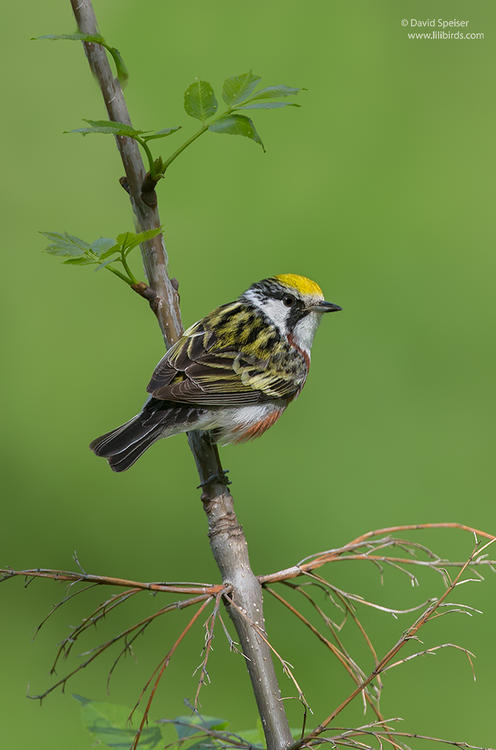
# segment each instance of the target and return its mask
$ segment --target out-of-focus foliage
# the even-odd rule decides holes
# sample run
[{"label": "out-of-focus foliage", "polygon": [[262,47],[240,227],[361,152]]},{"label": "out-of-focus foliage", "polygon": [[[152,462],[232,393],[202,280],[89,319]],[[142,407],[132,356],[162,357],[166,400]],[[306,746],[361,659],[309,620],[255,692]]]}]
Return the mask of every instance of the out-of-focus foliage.
[{"label": "out-of-focus foliage", "polygon": [[[215,7],[194,2],[95,0],[101,33],[120,49],[131,74],[125,91],[134,123],[155,129],[184,122],[183,92],[195,78],[210,81],[220,99],[226,71],[261,70],[265,79],[308,88],[303,107],[288,113],[254,110],[267,153],[240,138],[200,138],[157,186],[172,275],[178,279],[186,326],[264,276],[291,271],[313,277],[344,312],[324,320],[315,340],[310,378],[301,397],[259,442],[222,451],[256,573],[276,570],[316,551],[340,545],[369,528],[416,521],[460,520],[494,532],[495,255],[493,142],[496,114],[494,87],[496,9],[490,4],[439,0],[434,11],[428,0],[328,2],[273,1],[257,8],[219,0]],[[75,138],[62,134],[86,117],[107,117],[80,45],[31,43],[30,37],[74,28],[69,2],[5,6],[3,126],[2,197],[4,242],[2,412],[3,509],[0,533],[2,565],[71,567],[74,547],[87,570],[147,580],[218,580],[211,558],[192,458],[182,437],[156,444],[129,473],[118,477],[88,451],[89,440],[135,414],[145,397],[145,384],[163,351],[160,333],[146,302],[104,273],[73,273],[44,254],[38,231],[52,227],[79,237],[115,236],[131,223],[127,196],[118,182],[123,170],[111,138]],[[494,583],[472,586],[471,601],[485,616],[436,621],[440,641],[457,641],[477,653],[478,683],[447,648],[433,660],[419,659],[385,676],[384,713],[408,716],[408,729],[494,745]],[[60,584],[35,582],[24,592],[19,581],[9,581],[1,589],[3,743],[7,746],[83,750],[90,746],[74,700],[53,694],[40,710],[23,695],[45,688],[53,649],[89,606],[77,600],[52,620],[31,645],[33,629],[64,591]],[[273,644],[293,665],[317,718],[348,695],[350,682],[300,626],[269,600],[266,617]],[[82,674],[72,691],[130,706],[153,668],[183,627],[179,612],[136,645],[137,663],[130,659],[115,673],[111,697],[105,697],[106,663]],[[229,653],[219,633],[208,669],[214,685],[202,690],[202,712],[229,718],[232,727],[255,726],[256,711],[241,657]],[[173,717],[184,713],[183,698],[194,696],[203,635],[200,625],[189,636],[162,685],[154,714]],[[338,583],[349,590],[406,608],[412,599],[402,576],[387,575],[383,590],[374,571],[342,564]],[[485,32],[485,40],[409,40],[400,19],[468,17],[471,30]],[[407,624],[372,612],[367,624],[385,651]],[[425,540],[439,552],[465,559],[472,541],[447,533]],[[143,599],[121,615],[123,626],[139,618]],[[302,720],[297,701],[287,701],[292,727]],[[292,695],[292,685],[281,676],[284,695]],[[185,127],[161,146],[185,135]]]}]

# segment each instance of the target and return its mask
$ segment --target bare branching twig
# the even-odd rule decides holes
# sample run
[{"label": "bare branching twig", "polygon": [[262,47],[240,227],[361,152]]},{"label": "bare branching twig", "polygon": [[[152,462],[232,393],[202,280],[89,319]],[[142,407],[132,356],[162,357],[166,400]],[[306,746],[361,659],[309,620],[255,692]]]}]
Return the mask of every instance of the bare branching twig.
[{"label": "bare branching twig", "polygon": [[[492,536],[490,541],[481,547],[478,543],[470,557],[461,568],[451,584],[446,589],[441,596],[433,601],[416,621],[405,631],[397,642],[384,656],[365,680],[360,683],[355,690],[320,723],[310,734],[293,744],[292,750],[296,750],[304,745],[312,744],[314,740],[324,733],[328,726],[351,702],[358,695],[375,679],[384,671],[398,653],[410,640],[415,639],[418,632],[431,618],[443,604],[447,597],[459,586],[466,582],[462,577],[465,572],[470,566],[496,539]],[[470,658],[470,653],[465,648],[461,650]],[[490,535],[484,534],[486,538]]]},{"label": "bare branching twig", "polygon": [[148,719],[149,712],[159,684],[165,671],[168,666],[173,655],[180,644],[195,622],[213,598],[208,597],[201,605],[187,624],[165,656],[154,671],[142,690],[137,702],[131,711],[129,718],[131,720],[134,712],[138,707],[152,680],[156,674],[156,677],[147,702],[144,713],[133,743],[131,750],[136,750],[144,727]]},{"label": "bare branching twig", "polygon": [[200,675],[197,690],[195,695],[194,706],[195,710],[198,710],[200,689],[204,685],[211,681],[210,680],[207,669],[208,660],[212,649],[212,645],[214,637],[214,630],[223,594],[227,593],[227,589],[222,589],[216,596],[215,601],[215,605],[205,624],[205,631],[204,658],[195,672],[200,668]]}]

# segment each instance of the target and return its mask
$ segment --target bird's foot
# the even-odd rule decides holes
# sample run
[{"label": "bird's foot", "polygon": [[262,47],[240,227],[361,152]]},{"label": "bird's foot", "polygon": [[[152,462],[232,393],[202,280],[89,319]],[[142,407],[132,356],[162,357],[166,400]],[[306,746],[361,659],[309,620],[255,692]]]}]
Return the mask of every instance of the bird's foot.
[{"label": "bird's foot", "polygon": [[219,481],[227,487],[233,483],[228,479],[227,475],[229,472],[229,470],[222,470],[222,472],[217,472],[209,476],[195,488],[197,489],[201,489],[208,485],[214,481]]}]

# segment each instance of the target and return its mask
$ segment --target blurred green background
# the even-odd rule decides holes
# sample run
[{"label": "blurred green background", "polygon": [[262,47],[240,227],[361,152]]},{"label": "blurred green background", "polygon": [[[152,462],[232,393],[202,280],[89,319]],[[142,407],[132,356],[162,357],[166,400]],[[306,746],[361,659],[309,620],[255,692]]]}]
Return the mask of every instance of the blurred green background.
[{"label": "blurred green background", "polygon": [[[182,93],[195,76],[211,81],[219,94],[224,78],[253,68],[266,85],[282,83],[309,88],[298,109],[253,113],[268,154],[246,139],[207,134],[176,162],[158,190],[172,274],[179,279],[184,320],[187,325],[264,276],[290,271],[313,277],[344,311],[323,321],[314,346],[312,372],[305,392],[264,440],[222,451],[256,572],[268,572],[292,564],[313,551],[339,546],[365,530],[392,524],[454,520],[495,532],[494,480],[495,260],[494,186],[496,109],[494,90],[496,9],[488,1],[331,0],[214,3],[110,0],[95,2],[102,33],[121,50],[132,74],[126,92],[134,125],[145,128],[184,127],[156,150],[166,155],[197,127],[182,111]],[[148,377],[163,351],[160,333],[145,303],[109,274],[68,268],[45,254],[39,230],[67,231],[89,240],[133,229],[128,200],[117,182],[123,171],[111,137],[62,136],[62,132],[106,115],[80,46],[73,42],[31,42],[30,36],[74,30],[69,1],[5,5],[2,191],[4,365],[2,455],[4,461],[0,565],[74,568],[73,549],[88,571],[146,580],[216,580],[192,458],[182,437],[155,445],[130,472],[116,476],[86,448],[90,439],[130,417],[141,406]],[[85,750],[92,745],[70,692],[104,700],[107,660],[96,664],[40,707],[24,698],[50,685],[48,669],[57,644],[98,599],[94,591],[59,612],[33,644],[33,629],[64,592],[60,584],[36,581],[26,592],[16,579],[1,586],[2,747]],[[423,633],[425,643],[458,642],[478,653],[476,684],[462,654],[445,649],[433,660],[419,659],[385,676],[384,715],[407,717],[402,728],[486,745],[495,743],[495,577],[465,587],[455,596],[484,610],[484,616],[442,618]],[[292,663],[318,721],[349,693],[353,683],[296,620],[267,601],[268,628],[276,647]],[[228,718],[237,730],[255,725],[256,712],[241,657],[229,654],[219,632],[210,670],[213,683],[202,694],[203,712]],[[115,677],[110,700],[131,706],[149,673],[176,635],[182,620],[179,614],[156,624]],[[406,606],[439,592],[440,580],[430,576],[416,592],[400,574],[388,573],[382,589],[375,572],[353,562],[331,572],[339,584],[383,603]],[[151,713],[155,718],[183,713],[183,698],[194,697],[203,636],[197,627],[173,662]],[[408,41],[401,18],[468,18],[472,31],[485,33],[484,41]],[[366,610],[364,619],[382,654],[411,622]],[[80,646],[83,651],[159,604],[145,596],[113,617]],[[460,532],[426,533],[414,537],[459,560],[469,555],[473,540]],[[362,654],[359,635],[347,624],[348,644]],[[288,700],[293,726],[301,720],[300,706]],[[359,705],[341,720],[345,724],[361,721]],[[281,675],[284,695],[295,695],[292,685]]]}]

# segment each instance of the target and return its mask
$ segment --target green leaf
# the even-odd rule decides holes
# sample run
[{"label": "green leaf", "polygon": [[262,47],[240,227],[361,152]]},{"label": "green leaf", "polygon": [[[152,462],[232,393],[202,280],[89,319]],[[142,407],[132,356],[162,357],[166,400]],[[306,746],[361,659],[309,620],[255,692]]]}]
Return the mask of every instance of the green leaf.
[{"label": "green leaf", "polygon": [[69,256],[76,257],[84,255],[89,250],[90,246],[83,240],[67,233],[41,232],[42,235],[48,239],[51,243],[44,251],[57,256]]},{"label": "green leaf", "polygon": [[237,106],[235,110],[254,109],[271,109],[287,107],[300,107],[301,105],[296,103],[286,102],[270,102],[260,101],[262,102],[253,101],[253,103],[248,103],[241,106]]},{"label": "green leaf", "polygon": [[163,129],[155,132],[149,135],[143,136],[143,140],[147,141],[166,137],[176,132],[181,129],[181,125],[176,127]]},{"label": "green leaf", "polygon": [[[129,726],[128,719],[129,711],[127,707],[104,702],[92,701],[81,696],[75,694],[73,697],[80,702],[83,722],[86,727],[96,740],[108,747],[129,750],[137,730]],[[159,744],[163,744],[162,734],[158,726],[144,728],[140,738],[140,748],[154,748]],[[135,719],[138,724],[142,716],[135,712]]]},{"label": "green leaf", "polygon": [[104,45],[113,58],[117,73],[117,77],[123,87],[127,82],[129,77],[129,73],[121,54],[117,48]]},{"label": "green leaf", "polygon": [[113,246],[106,251],[101,254],[99,258],[101,260],[103,260],[110,257],[111,256],[116,255],[116,261],[118,258],[117,253],[121,252],[120,251],[120,247],[119,244],[114,244]]},{"label": "green leaf", "polygon": [[117,250],[118,246],[115,241],[115,239],[110,238],[106,238],[100,237],[91,244],[91,249],[94,253],[100,257],[107,257],[111,253]]},{"label": "green leaf", "polygon": [[245,115],[233,114],[224,117],[212,123],[208,128],[213,132],[237,135],[241,135],[249,138],[260,144],[263,150],[266,151],[259,135],[255,128],[253,121]]},{"label": "green leaf", "polygon": [[283,85],[276,85],[264,88],[254,93],[253,97],[250,97],[250,101],[262,99],[279,98],[297,94],[307,89],[291,87]]},{"label": "green leaf", "polygon": [[97,261],[85,255],[81,257],[70,258],[62,262],[65,264],[78,265],[88,265],[93,264]]},{"label": "green leaf", "polygon": [[95,271],[98,271],[114,262],[119,261],[119,257],[117,256],[115,257],[111,257],[106,260],[98,265],[95,269]]},{"label": "green leaf", "polygon": [[217,110],[217,101],[212,86],[206,81],[196,80],[186,90],[184,94],[184,108],[187,114],[199,120],[204,121],[213,115]]},{"label": "green leaf", "polygon": [[224,81],[222,94],[223,98],[227,105],[232,105],[243,101],[247,99],[257,84],[261,79],[250,71],[249,72],[236,76],[230,77]]},{"label": "green leaf", "polygon": [[109,52],[113,59],[116,67],[117,76],[121,84],[125,85],[129,76],[128,71],[121,54],[118,49],[107,44],[102,36],[98,34],[85,34],[80,32],[76,32],[72,34],[50,34],[32,38],[34,40],[72,40],[89,43],[96,43],[102,45]]},{"label": "green leaf", "polygon": [[219,741],[214,738],[206,736],[204,738],[188,746],[187,750],[211,750],[214,748],[219,748]]},{"label": "green leaf", "polygon": [[157,228],[138,233],[127,232],[120,234],[116,237],[116,241],[120,247],[120,250],[126,253],[126,254],[135,247],[145,241],[151,239],[161,233],[162,227]]},{"label": "green leaf", "polygon": [[63,131],[66,133],[80,133],[83,135],[95,133],[108,134],[131,137],[132,138],[136,138],[146,131],[138,130],[124,123],[114,121],[100,120],[95,121],[84,119],[90,126],[69,131]]},{"label": "green leaf", "polygon": [[32,40],[72,40],[91,43],[105,44],[104,39],[100,34],[87,34],[79,32],[77,32],[70,34],[49,34],[36,37],[33,37]]},{"label": "green leaf", "polygon": [[265,748],[265,741],[263,731],[261,736],[259,727],[255,728],[257,729],[245,730],[235,733],[241,736],[244,741],[257,748]]},{"label": "green leaf", "polygon": [[176,729],[179,741],[202,732],[205,729],[219,730],[220,731],[228,728],[228,722],[223,719],[207,716],[189,715],[191,716],[180,716],[170,721]]}]

